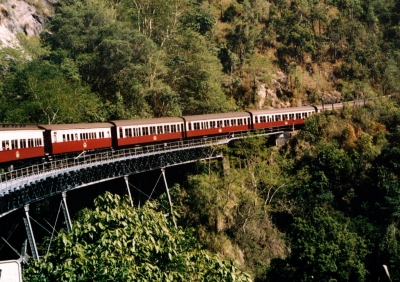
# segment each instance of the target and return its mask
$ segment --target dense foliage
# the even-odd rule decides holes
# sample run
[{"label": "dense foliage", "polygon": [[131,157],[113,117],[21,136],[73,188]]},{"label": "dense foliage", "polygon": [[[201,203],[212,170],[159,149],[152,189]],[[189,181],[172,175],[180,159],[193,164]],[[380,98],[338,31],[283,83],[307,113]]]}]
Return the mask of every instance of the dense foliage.
[{"label": "dense foliage", "polygon": [[202,250],[190,231],[174,227],[173,223],[162,212],[157,210],[156,204],[148,202],[145,206],[140,209],[132,208],[126,198],[123,202],[117,195],[113,195],[108,192],[95,200],[95,210],[82,210],[80,216],[74,223],[74,227],[71,233],[60,232],[46,254],[38,261],[34,261],[28,270],[24,272],[25,281],[250,281],[249,276],[236,268],[232,261],[224,261],[214,255]]},{"label": "dense foliage", "polygon": [[58,123],[146,117],[175,116],[183,114],[199,114],[274,106],[280,103],[298,105],[305,100],[314,103],[322,100],[326,102],[385,94],[395,94],[400,92],[399,75],[399,6],[395,1],[383,0],[376,1],[332,0],[328,1],[302,0],[279,1],[251,0],[171,0],[160,2],[156,0],[115,1],[111,0],[68,0],[55,6],[55,12],[40,39],[20,36],[21,48],[1,48],[0,55],[0,122],[25,122]]}]

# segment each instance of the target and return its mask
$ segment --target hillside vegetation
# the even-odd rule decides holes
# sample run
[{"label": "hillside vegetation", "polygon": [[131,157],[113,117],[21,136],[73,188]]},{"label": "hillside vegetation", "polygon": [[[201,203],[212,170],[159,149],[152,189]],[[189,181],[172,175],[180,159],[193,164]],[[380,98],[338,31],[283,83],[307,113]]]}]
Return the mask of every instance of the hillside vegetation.
[{"label": "hillside vegetation", "polygon": [[56,123],[94,121],[147,117],[175,116],[183,114],[199,114],[257,108],[297,106],[306,103],[324,103],[399,93],[399,77],[400,4],[392,0],[366,1],[344,0],[318,1],[212,0],[207,1],[171,0],[164,1],[146,0],[124,1],[85,0],[81,1],[63,1],[54,6],[55,14],[50,20],[40,38],[19,36],[21,47],[12,49],[7,47],[1,48],[0,69],[0,122]]},{"label": "hillside vegetation", "polygon": [[[359,108],[345,107],[342,111],[317,115],[309,119],[302,130],[281,148],[267,147],[265,138],[251,138],[222,149],[225,157],[224,163],[210,161],[199,164],[197,172],[188,174],[186,180],[171,189],[178,226],[192,227],[203,247],[225,259],[234,259],[236,267],[213,257],[210,261],[193,240],[188,243],[179,236],[174,238],[193,247],[202,262],[231,268],[233,273],[240,273],[239,279],[249,279],[247,273],[256,281],[382,281],[383,264],[387,265],[393,281],[400,280],[400,239],[399,234],[400,210],[399,163],[400,113],[398,103],[400,88],[400,5],[398,1],[323,0],[275,1],[251,0],[236,1],[142,0],[119,1],[97,0],[67,0],[54,7],[56,11],[41,38],[20,36],[21,49],[0,48],[0,122],[58,123],[200,114],[258,108],[297,106],[307,103],[315,104],[391,95]],[[83,220],[85,215],[93,215],[92,225],[103,226],[105,213],[98,206],[97,211],[83,211],[78,220],[83,224],[75,231],[78,237],[64,240],[62,231],[57,240],[58,247],[32,269],[26,275],[51,274],[59,254],[72,261],[77,257],[69,257],[68,240],[80,240],[89,228]],[[82,263],[90,275],[94,274],[85,250],[72,254],[80,257],[74,263]],[[101,236],[94,241],[98,248],[87,247],[88,251],[100,252],[106,244]],[[193,235],[162,221],[165,231]],[[176,257],[182,263],[193,265],[184,251]],[[185,272],[181,264],[176,263],[173,270],[189,276],[194,272]],[[105,265],[116,263],[109,257],[95,256]],[[227,272],[223,273],[225,281],[236,281]],[[155,248],[159,243],[139,239]],[[160,269],[173,259],[164,257]],[[169,206],[162,197],[160,207]],[[97,273],[113,279],[110,273]],[[135,253],[126,258],[130,264]],[[150,254],[145,250],[138,256]]]}]

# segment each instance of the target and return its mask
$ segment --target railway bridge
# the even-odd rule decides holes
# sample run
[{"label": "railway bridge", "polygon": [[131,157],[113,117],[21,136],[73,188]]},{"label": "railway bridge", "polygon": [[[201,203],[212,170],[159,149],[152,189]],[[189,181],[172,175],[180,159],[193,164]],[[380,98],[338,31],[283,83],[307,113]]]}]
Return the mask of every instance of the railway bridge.
[{"label": "railway bridge", "polygon": [[129,175],[160,169],[163,175],[167,194],[171,207],[172,206],[165,174],[165,168],[173,166],[222,157],[219,146],[227,144],[233,140],[270,135],[277,137],[287,131],[293,131],[292,126],[285,128],[271,128],[261,132],[235,132],[234,134],[158,144],[122,149],[90,154],[84,153],[74,158],[68,158],[30,166],[0,174],[0,218],[15,210],[25,208],[24,223],[31,252],[34,259],[39,259],[39,257],[29,216],[29,205],[58,194],[62,196],[62,207],[68,232],[73,228],[69,215],[66,198],[67,192],[105,181],[123,177],[127,186],[127,191],[133,205],[128,179]]}]

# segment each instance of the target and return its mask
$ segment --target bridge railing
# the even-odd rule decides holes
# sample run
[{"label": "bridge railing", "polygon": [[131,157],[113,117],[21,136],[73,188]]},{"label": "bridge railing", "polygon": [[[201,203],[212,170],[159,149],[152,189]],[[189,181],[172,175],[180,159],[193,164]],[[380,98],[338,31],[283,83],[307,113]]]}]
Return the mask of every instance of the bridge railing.
[{"label": "bridge railing", "polygon": [[115,160],[127,158],[132,158],[176,150],[189,149],[193,147],[200,147],[207,146],[219,143],[226,143],[227,136],[218,136],[216,137],[212,137],[189,140],[155,144],[144,146],[140,146],[117,150],[113,150],[90,154],[86,152],[77,157],[71,158],[60,159],[19,169],[14,170],[0,174],[0,189],[7,188],[7,184],[14,186],[13,182],[22,180],[24,178],[28,178],[32,179],[35,175],[50,174],[51,177],[51,172],[56,172],[58,175],[58,171],[89,164],[109,162],[111,160]]},{"label": "bridge railing", "polygon": [[175,150],[185,150],[200,147],[225,144],[234,139],[238,139],[256,135],[267,135],[280,133],[277,127],[275,130],[271,129],[267,131],[251,133],[247,131],[237,132],[226,135],[217,136],[171,142],[161,143],[143,146],[139,146],[117,150],[112,150],[94,153],[83,152],[81,155],[71,158],[60,159],[19,169],[14,170],[0,174],[0,196],[5,193],[10,189],[28,184],[36,180],[44,179],[42,177],[55,177],[61,173],[68,171],[98,164],[102,164],[114,161],[156,154],[163,152],[171,152]]}]

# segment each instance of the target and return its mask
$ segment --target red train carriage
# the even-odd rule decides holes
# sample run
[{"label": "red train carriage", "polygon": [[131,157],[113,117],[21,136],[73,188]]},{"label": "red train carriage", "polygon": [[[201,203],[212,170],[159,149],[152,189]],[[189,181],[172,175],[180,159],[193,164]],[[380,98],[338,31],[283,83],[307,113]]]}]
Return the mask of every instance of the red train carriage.
[{"label": "red train carriage", "polygon": [[183,116],[183,118],[186,122],[186,137],[189,138],[201,136],[205,136],[223,134],[227,134],[231,132],[242,131],[249,130],[251,122],[250,119],[250,114],[246,112],[237,112],[233,113],[213,114],[203,115],[187,116]]},{"label": "red train carriage", "polygon": [[253,129],[260,129],[292,125],[296,126],[297,125],[303,124],[304,120],[316,112],[315,108],[311,106],[303,106],[305,107],[287,108],[279,109],[261,110],[257,110],[249,111],[252,116]]},{"label": "red train carriage", "polygon": [[43,130],[34,125],[10,124],[2,124],[0,127],[0,163],[14,161],[31,158],[40,157],[44,156]]},{"label": "red train carriage", "polygon": [[116,126],[113,129],[113,136],[116,136],[116,144],[113,145],[118,147],[125,146],[143,144],[156,142],[160,142],[174,140],[178,140],[183,138],[184,123],[182,118],[176,117],[170,117],[168,118],[153,118],[147,119],[125,120],[121,120],[109,121]]},{"label": "red train carriage", "polygon": [[60,154],[106,148],[112,147],[111,129],[112,125],[109,123],[89,123],[85,124],[66,124],[40,125],[39,127],[44,129],[45,145],[46,153],[53,154]]}]

